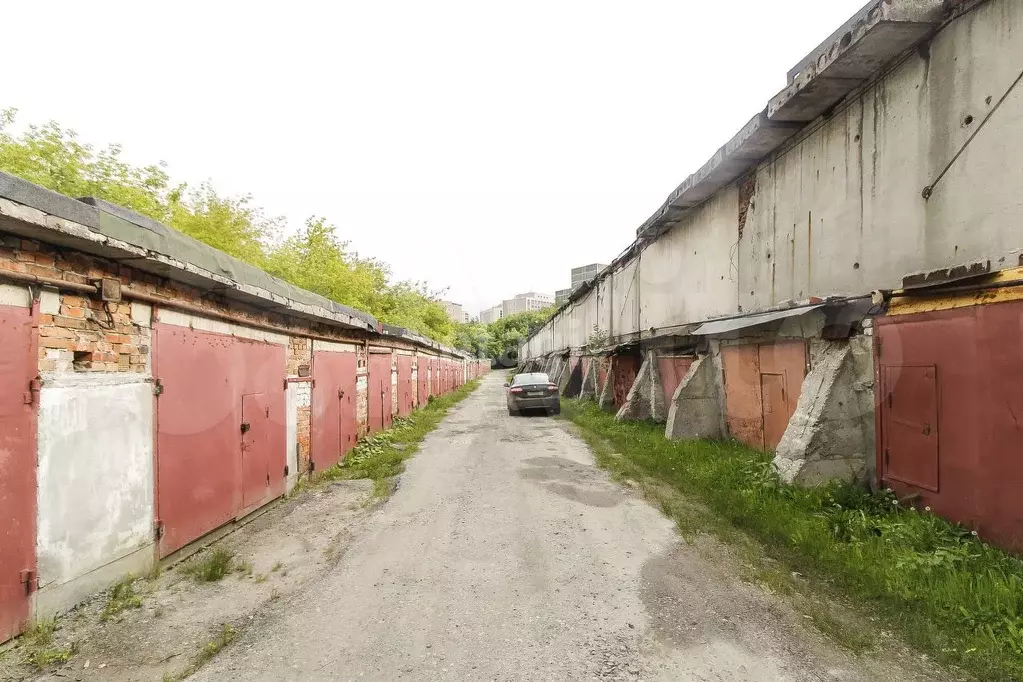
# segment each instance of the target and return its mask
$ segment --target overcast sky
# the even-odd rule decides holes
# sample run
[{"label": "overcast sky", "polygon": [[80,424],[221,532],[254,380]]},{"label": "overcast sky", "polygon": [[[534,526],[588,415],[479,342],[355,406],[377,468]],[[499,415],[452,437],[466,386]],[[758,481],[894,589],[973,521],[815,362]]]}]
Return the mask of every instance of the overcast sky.
[{"label": "overcast sky", "polygon": [[609,261],[631,243],[636,229],[674,189],[785,85],[785,72],[862,6],[863,0],[576,1],[452,2],[433,0],[338,2],[10,2],[3,8],[5,69],[0,84],[0,107],[17,106],[21,123],[57,120],[91,143],[120,142],[132,162],[167,161],[174,181],[211,180],[223,193],[252,193],[257,204],[297,225],[311,214],[327,216],[362,254],[387,261],[399,279],[425,280],[474,313],[518,292],[567,288],[571,266]]}]

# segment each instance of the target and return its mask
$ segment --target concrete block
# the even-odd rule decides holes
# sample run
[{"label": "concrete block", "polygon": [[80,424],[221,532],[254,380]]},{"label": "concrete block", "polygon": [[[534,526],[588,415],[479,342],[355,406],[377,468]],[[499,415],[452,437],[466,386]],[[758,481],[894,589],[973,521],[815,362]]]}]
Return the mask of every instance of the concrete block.
[{"label": "concrete block", "polygon": [[144,327],[151,327],[152,321],[152,307],[151,305],[135,301],[132,301],[130,305],[131,311],[131,319],[134,324]]},{"label": "concrete block", "polygon": [[45,288],[39,291],[39,310],[41,314],[52,315],[58,315],[60,312],[60,294],[57,290]]},{"label": "concrete block", "polygon": [[675,392],[668,410],[665,437],[672,440],[693,439],[717,439],[722,437],[721,393],[713,358],[708,355],[700,357],[692,364],[680,383]]},{"label": "concrete block", "polygon": [[608,410],[613,409],[614,400],[613,397],[613,388],[612,367],[609,363],[607,370],[606,377],[598,398],[598,405],[601,409]]},{"label": "concrete block", "polygon": [[805,485],[815,485],[836,479],[854,482],[866,482],[871,474],[875,444],[874,439],[873,370],[869,338],[856,337],[848,341],[815,341],[810,351],[814,360],[813,367],[804,380],[797,407],[776,450],[774,465],[785,482]]},{"label": "concrete block", "polygon": [[0,305],[3,305],[27,308],[31,306],[31,297],[28,287],[23,285],[16,285],[0,283]]}]

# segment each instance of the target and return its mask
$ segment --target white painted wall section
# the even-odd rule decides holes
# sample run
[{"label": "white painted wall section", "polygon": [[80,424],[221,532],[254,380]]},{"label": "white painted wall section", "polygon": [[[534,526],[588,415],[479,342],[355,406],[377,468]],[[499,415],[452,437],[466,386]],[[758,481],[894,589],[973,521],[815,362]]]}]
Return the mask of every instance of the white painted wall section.
[{"label": "white painted wall section", "polygon": [[168,309],[161,308],[158,312],[158,319],[161,323],[190,328],[196,330],[222,334],[280,345],[288,345],[291,339],[287,335],[241,325]]},{"label": "white painted wall section", "polygon": [[40,587],[67,582],[153,543],[153,385],[138,376],[91,374],[48,379],[40,393],[38,424],[38,525],[37,546]]}]

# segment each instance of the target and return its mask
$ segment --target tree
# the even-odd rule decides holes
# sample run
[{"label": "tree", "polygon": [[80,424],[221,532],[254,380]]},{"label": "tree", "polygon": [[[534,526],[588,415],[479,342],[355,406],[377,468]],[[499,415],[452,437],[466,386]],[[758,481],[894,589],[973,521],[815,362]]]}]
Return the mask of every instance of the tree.
[{"label": "tree", "polygon": [[465,351],[476,357],[491,357],[490,346],[492,338],[487,325],[477,322],[472,322],[456,325],[454,346]]},{"label": "tree", "polygon": [[517,351],[522,342],[549,320],[556,310],[553,306],[539,310],[513,314],[486,325],[479,323],[470,323],[458,325],[455,333],[456,347],[469,352],[497,359],[513,354]]},{"label": "tree", "polygon": [[111,144],[101,151],[79,141],[76,133],[52,121],[42,126],[31,125],[17,137],[10,132],[16,116],[15,109],[0,110],[0,169],[71,197],[94,196],[146,215],[289,282],[343,304],[368,312],[383,322],[404,327],[443,343],[453,343],[456,330],[438,300],[439,293],[430,291],[426,283],[405,281],[391,283],[389,266],[377,259],[360,257],[338,233],[338,229],[322,217],[312,217],[292,236],[282,240],[288,229],[282,218],[268,218],[249,196],[222,197],[208,180],[191,189],[187,184],[172,186],[164,162],[141,167],[132,166],[121,159],[122,147]]}]

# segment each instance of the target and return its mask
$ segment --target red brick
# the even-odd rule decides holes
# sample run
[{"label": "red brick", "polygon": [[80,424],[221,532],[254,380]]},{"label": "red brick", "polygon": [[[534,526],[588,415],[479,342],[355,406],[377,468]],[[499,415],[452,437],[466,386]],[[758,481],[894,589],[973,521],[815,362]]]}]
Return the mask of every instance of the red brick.
[{"label": "red brick", "polygon": [[60,326],[77,329],[89,329],[89,322],[81,318],[62,315],[54,318],[54,323]]},{"label": "red brick", "polygon": [[64,294],[61,298],[61,304],[71,307],[85,307],[87,304],[87,299],[81,296],[68,294]]},{"label": "red brick", "polygon": [[38,264],[43,266],[54,267],[55,265],[55,260],[54,256],[46,254],[38,253],[34,257],[34,261]]},{"label": "red brick", "polygon": [[48,337],[41,337],[39,341],[41,347],[55,349],[61,349],[66,350],[70,349],[72,345],[72,341],[66,338]]},{"label": "red brick", "polygon": [[76,307],[71,307],[63,305],[61,307],[61,314],[67,317],[80,319],[85,317],[85,309]]},{"label": "red brick", "polygon": [[130,343],[131,339],[129,335],[114,333],[107,333],[105,336],[106,340],[112,344],[123,344]]},{"label": "red brick", "polygon": [[65,281],[83,284],[87,283],[87,278],[83,275],[73,272],[65,271],[63,274],[63,278]]},{"label": "red brick", "polygon": [[146,357],[143,355],[130,355],[130,364],[139,364],[144,365],[146,362]]},{"label": "red brick", "polygon": [[27,272],[34,275],[42,277],[55,278],[59,279],[61,275],[60,271],[53,267],[42,266],[35,263],[28,263],[25,267]]},{"label": "red brick", "polygon": [[96,356],[96,349],[94,343],[86,341],[77,341],[75,342],[69,342],[69,349],[78,352],[91,352]]},{"label": "red brick", "polygon": [[53,324],[53,315],[47,314],[39,314],[39,324],[42,325]]},{"label": "red brick", "polygon": [[26,251],[19,251],[14,252],[14,260],[21,262],[34,262],[34,254],[30,252]]},{"label": "red brick", "polygon": [[21,248],[26,251],[36,252],[40,250],[40,246],[39,243],[34,241],[25,239],[21,243]]},{"label": "red brick", "polygon": [[74,338],[74,332],[69,329],[62,327],[50,325],[43,326],[40,326],[39,333],[41,337],[70,338]]}]

